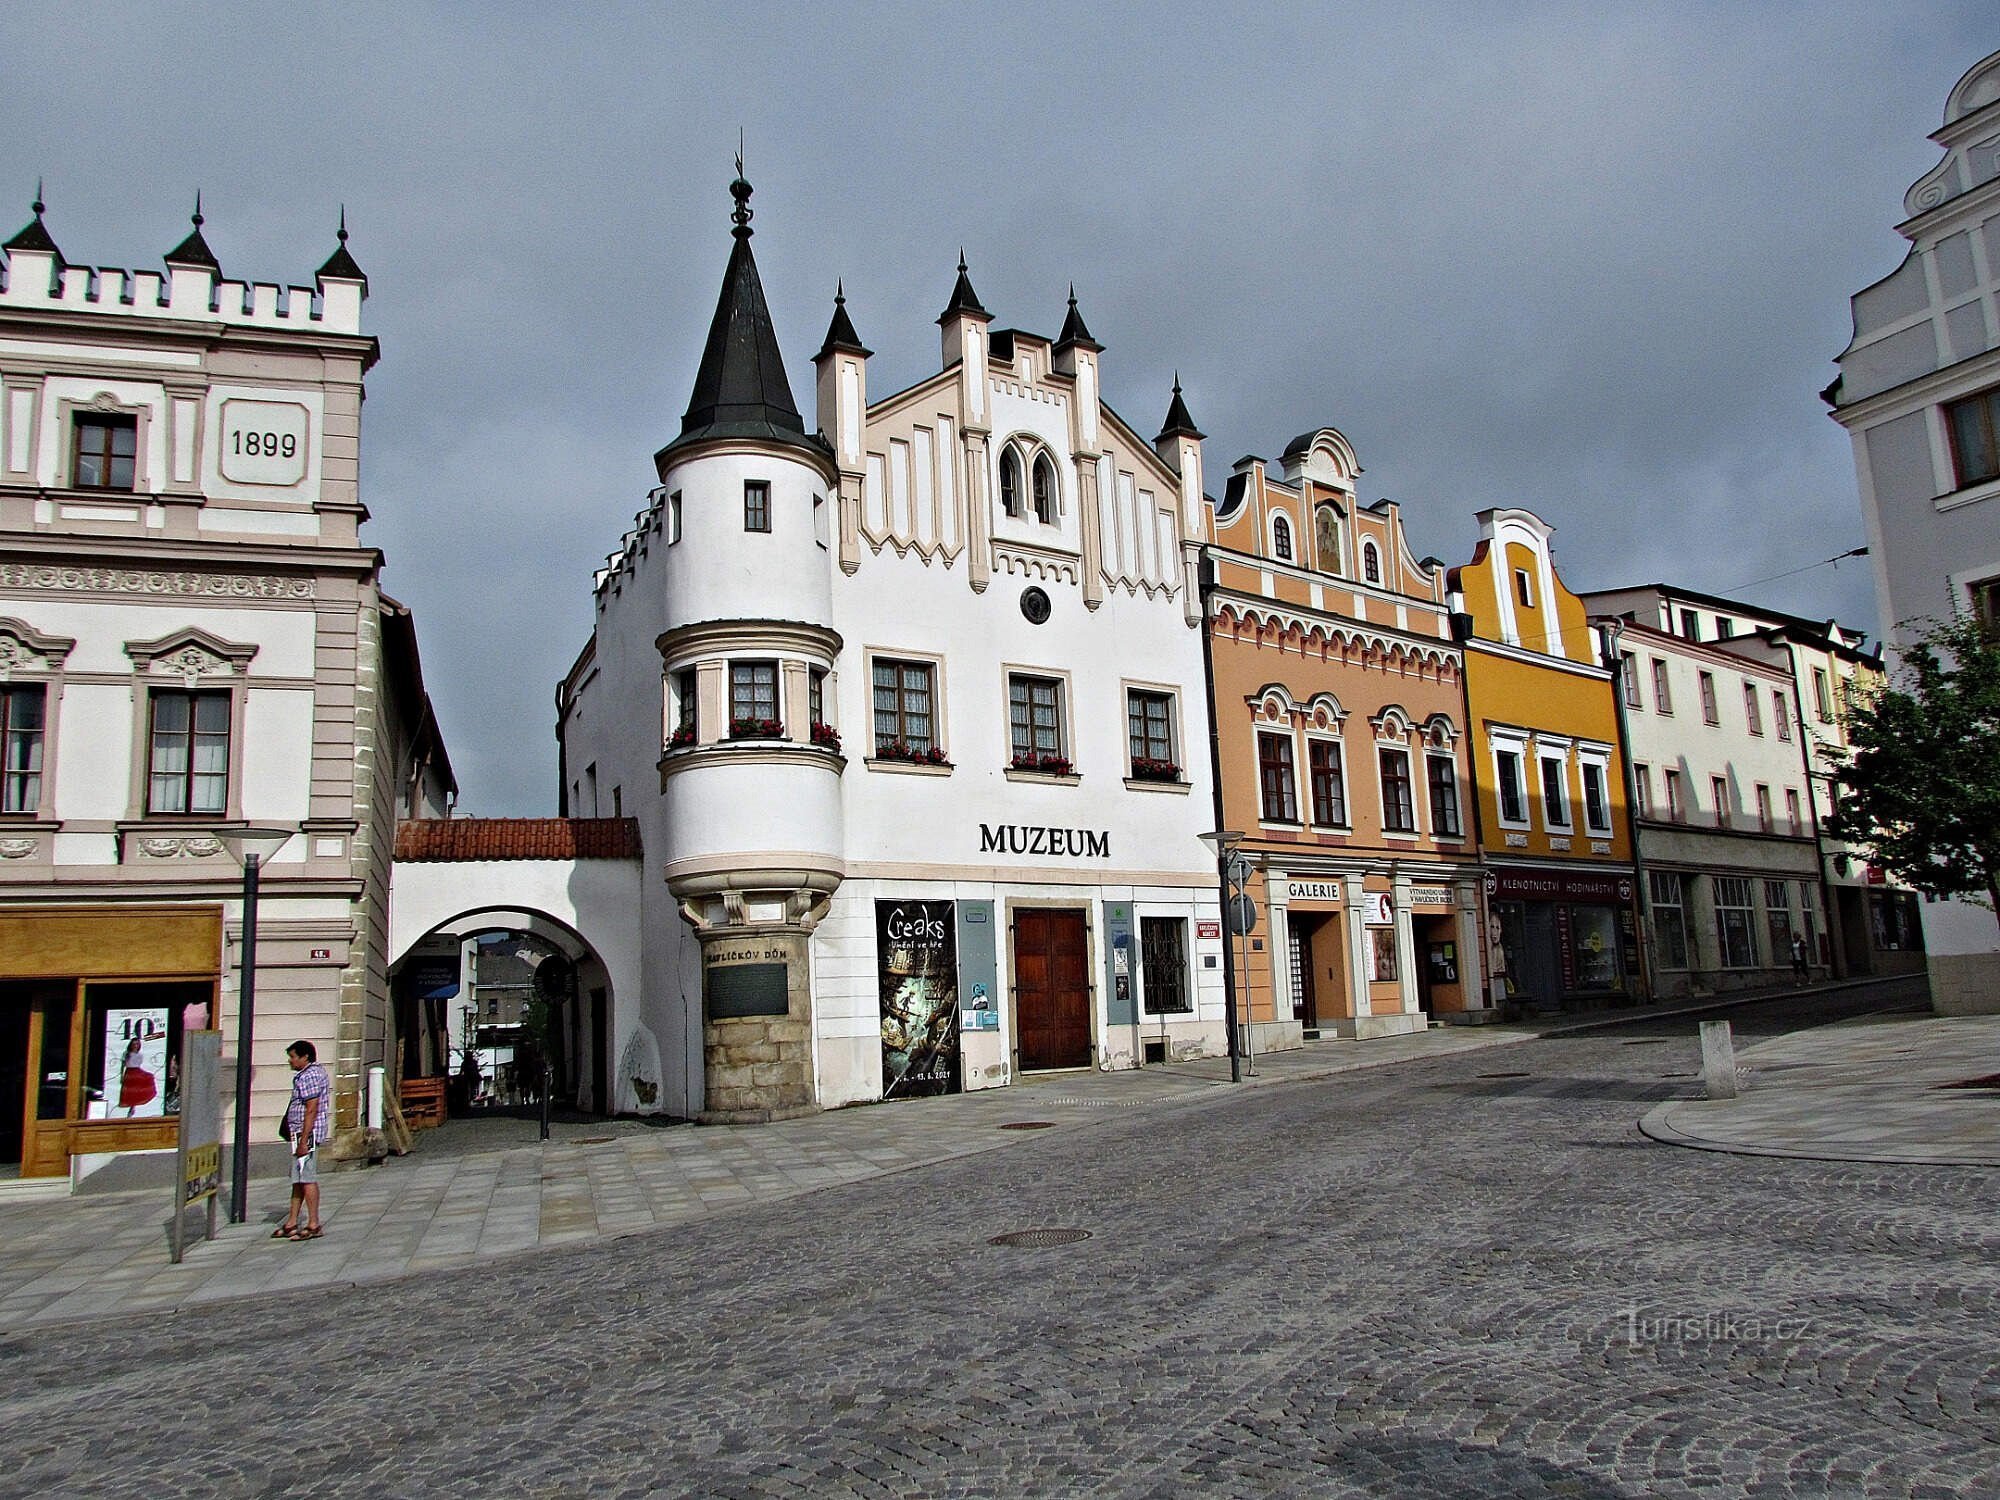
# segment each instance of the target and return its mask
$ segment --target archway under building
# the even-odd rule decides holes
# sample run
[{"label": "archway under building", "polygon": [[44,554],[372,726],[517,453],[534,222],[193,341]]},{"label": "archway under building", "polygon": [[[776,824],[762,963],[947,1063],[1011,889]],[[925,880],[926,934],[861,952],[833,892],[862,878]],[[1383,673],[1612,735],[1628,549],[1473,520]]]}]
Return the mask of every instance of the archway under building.
[{"label": "archway under building", "polygon": [[398,826],[390,905],[391,1034],[385,1051],[393,1060],[405,1113],[415,1121],[450,1110],[540,1107],[545,1082],[552,1102],[593,1116],[654,1113],[660,1100],[658,1047],[641,1021],[639,948],[642,861],[638,827],[631,819],[454,819],[406,821]]},{"label": "archway under building", "polygon": [[390,969],[399,1092],[407,1107],[427,1113],[439,1104],[451,1115],[539,1108],[545,1093],[554,1108],[590,1115],[609,1115],[617,1106],[612,1074],[612,978],[602,958],[577,931],[542,911],[488,908],[462,914],[431,927]]}]

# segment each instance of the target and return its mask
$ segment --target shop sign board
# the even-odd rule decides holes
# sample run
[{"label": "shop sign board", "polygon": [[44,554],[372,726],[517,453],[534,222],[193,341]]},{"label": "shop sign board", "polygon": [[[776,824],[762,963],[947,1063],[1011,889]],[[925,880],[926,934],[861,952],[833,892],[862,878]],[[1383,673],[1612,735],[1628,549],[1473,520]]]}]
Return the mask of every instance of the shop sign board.
[{"label": "shop sign board", "polygon": [[206,1203],[205,1239],[213,1240],[216,1235],[216,1208],[220,1179],[221,1110],[221,1031],[209,1029],[188,1029],[184,1034],[179,1080],[180,1092],[179,1134],[171,1254],[173,1264],[181,1262],[185,1244],[185,1208],[196,1203]]},{"label": "shop sign board", "polygon": [[959,1007],[955,903],[951,901],[876,901],[878,973],[885,1099],[956,1093],[960,1089]]},{"label": "shop sign board", "polygon": [[1564,900],[1591,903],[1613,903],[1628,904],[1633,900],[1635,888],[1630,874],[1623,872],[1572,872],[1524,869],[1489,869],[1484,880],[1488,897],[1518,900]]},{"label": "shop sign board", "polygon": [[1339,902],[1343,899],[1344,882],[1338,879],[1322,880],[1307,880],[1293,879],[1286,882],[1287,900]]},{"label": "shop sign board", "polygon": [[1453,903],[1453,892],[1449,886],[1421,885],[1413,885],[1410,889],[1410,897],[1412,906],[1435,906],[1450,907]]},{"label": "shop sign board", "polygon": [[1392,895],[1386,892],[1365,892],[1361,901],[1365,927],[1392,927],[1395,923],[1395,912]]}]

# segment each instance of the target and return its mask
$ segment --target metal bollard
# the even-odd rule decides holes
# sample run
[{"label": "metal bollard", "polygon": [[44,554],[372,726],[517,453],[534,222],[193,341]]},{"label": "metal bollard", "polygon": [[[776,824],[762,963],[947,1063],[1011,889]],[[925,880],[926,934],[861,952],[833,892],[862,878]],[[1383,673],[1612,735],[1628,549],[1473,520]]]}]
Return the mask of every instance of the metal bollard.
[{"label": "metal bollard", "polygon": [[1736,1066],[1734,1056],[1731,1023],[1727,1019],[1699,1022],[1704,1080],[1708,1099],[1728,1099],[1737,1097],[1738,1091]]}]

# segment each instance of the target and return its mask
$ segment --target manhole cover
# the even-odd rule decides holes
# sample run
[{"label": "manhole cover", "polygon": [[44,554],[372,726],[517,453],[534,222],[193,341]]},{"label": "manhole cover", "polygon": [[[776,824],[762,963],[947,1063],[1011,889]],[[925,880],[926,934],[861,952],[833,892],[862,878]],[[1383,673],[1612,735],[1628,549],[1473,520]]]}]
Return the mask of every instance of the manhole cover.
[{"label": "manhole cover", "polygon": [[574,1139],[571,1144],[582,1146],[610,1143],[616,1139],[612,1136],[604,1135],[579,1138]]},{"label": "manhole cover", "polygon": [[994,1236],[988,1242],[994,1245],[1030,1248],[1041,1248],[1075,1243],[1092,1237],[1090,1231],[1077,1228],[1058,1227],[1026,1229]]},{"label": "manhole cover", "polygon": [[1054,1122],[1042,1121],[1017,1121],[1004,1123],[998,1127],[1004,1130],[1023,1131],[1053,1128]]}]

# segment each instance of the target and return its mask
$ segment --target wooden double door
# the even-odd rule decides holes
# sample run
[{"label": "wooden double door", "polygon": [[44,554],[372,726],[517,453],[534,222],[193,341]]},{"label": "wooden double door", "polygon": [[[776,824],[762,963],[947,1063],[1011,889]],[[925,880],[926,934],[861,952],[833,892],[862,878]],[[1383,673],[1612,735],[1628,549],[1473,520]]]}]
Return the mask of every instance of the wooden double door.
[{"label": "wooden double door", "polygon": [[1089,1067],[1092,1060],[1091,1002],[1086,913],[1076,909],[1016,908],[1013,925],[1014,991],[1019,1067],[1023,1071]]}]

